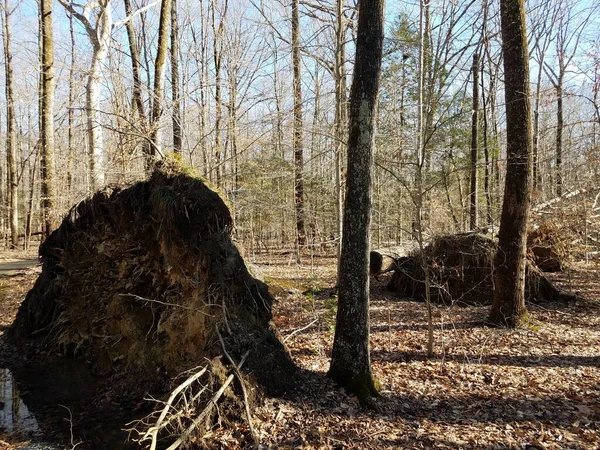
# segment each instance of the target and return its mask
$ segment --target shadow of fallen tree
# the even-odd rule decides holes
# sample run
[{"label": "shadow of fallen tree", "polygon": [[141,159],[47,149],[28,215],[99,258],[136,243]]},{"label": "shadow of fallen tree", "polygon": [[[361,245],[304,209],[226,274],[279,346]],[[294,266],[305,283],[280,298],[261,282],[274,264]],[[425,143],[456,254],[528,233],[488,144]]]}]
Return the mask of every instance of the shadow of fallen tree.
[{"label": "shadow of fallen tree", "polygon": [[[528,355],[524,356],[514,355],[500,355],[496,354],[474,355],[456,354],[446,353],[443,357],[444,360],[454,361],[471,364],[492,365],[523,367],[559,367],[563,368],[572,367],[600,367],[600,356],[555,355],[546,355],[538,356]],[[423,361],[431,361],[427,356],[421,353],[373,350],[371,354],[372,361],[402,362]]]}]

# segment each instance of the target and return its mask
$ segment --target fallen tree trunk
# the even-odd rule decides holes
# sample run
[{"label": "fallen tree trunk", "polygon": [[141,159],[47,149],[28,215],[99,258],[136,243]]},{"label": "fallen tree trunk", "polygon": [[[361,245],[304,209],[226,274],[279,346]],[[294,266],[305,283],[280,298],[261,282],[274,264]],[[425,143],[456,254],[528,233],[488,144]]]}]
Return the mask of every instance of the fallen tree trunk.
[{"label": "fallen tree trunk", "polygon": [[[491,304],[493,293],[494,256],[497,250],[496,242],[482,235],[474,233],[440,236],[433,239],[423,250],[431,281],[431,299],[435,302],[445,304],[480,305]],[[425,298],[425,280],[419,254],[399,258],[396,262],[396,269],[387,287],[401,296],[421,300]],[[533,263],[528,262],[526,274],[526,299],[531,302],[568,301],[578,298],[557,288]]]},{"label": "fallen tree trunk", "polygon": [[553,205],[561,202],[587,193],[587,189],[578,189],[571,192],[566,193],[561,196],[553,198],[547,201],[537,205],[531,209],[533,214],[541,212]]},{"label": "fallen tree trunk", "polygon": [[418,245],[415,243],[408,243],[403,245],[391,247],[372,250],[370,253],[369,271],[371,275],[375,276],[395,270],[396,266],[396,261],[401,258],[409,255],[418,249]]}]

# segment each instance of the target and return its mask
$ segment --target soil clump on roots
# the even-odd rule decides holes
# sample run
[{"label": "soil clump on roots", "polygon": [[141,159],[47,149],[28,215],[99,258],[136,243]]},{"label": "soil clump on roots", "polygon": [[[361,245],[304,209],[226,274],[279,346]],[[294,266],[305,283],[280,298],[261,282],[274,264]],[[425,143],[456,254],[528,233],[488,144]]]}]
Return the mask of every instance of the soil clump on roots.
[{"label": "soil clump on roots", "polygon": [[[484,305],[492,303],[494,286],[494,259],[498,248],[496,241],[477,233],[464,233],[436,237],[424,247],[422,256],[418,250],[409,256],[398,258],[395,264],[396,268],[388,284],[388,288],[400,295],[420,300],[425,299],[425,278],[422,264],[423,258],[429,270],[431,285],[431,300],[436,303],[464,305]],[[568,302],[576,299],[576,296],[563,291],[554,285],[532,262],[528,261],[526,273],[526,300],[535,303],[554,301]]]},{"label": "soil clump on roots", "polygon": [[[185,173],[172,162],[161,164],[148,180],[126,187],[107,188],[73,207],[60,226],[41,246],[42,272],[21,306],[8,334],[13,342],[26,342],[36,349],[62,352],[88,362],[96,373],[114,379],[113,389],[125,396],[169,398],[169,410],[163,415],[161,409],[136,426],[141,438],[150,441],[166,436],[192,438],[197,430],[210,425],[214,412],[214,395],[227,381],[230,386],[220,398],[219,421],[250,417],[250,407],[260,394],[281,395],[290,390],[297,370],[271,323],[272,299],[265,284],[252,277],[231,238],[233,222],[229,211],[222,199],[199,179]],[[192,416],[204,414],[201,423]]]}]

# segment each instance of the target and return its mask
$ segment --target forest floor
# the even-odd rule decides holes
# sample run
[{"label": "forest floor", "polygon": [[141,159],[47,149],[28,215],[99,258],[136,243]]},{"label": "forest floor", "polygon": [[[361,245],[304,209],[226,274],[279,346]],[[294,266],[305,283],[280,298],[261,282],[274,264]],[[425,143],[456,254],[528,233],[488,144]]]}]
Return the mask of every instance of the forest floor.
[{"label": "forest floor", "polygon": [[[335,279],[335,262],[333,258],[307,257],[299,267],[288,256],[247,258],[258,266],[275,297],[274,320],[295,361],[307,374],[299,396],[292,399],[268,399],[253,414],[253,423],[262,444],[267,448],[312,449],[427,449],[431,448],[600,449],[600,263],[575,263],[569,271],[550,276],[562,287],[579,294],[584,300],[569,304],[528,305],[532,320],[529,329],[513,330],[495,329],[485,325],[489,307],[456,307],[434,306],[435,358],[426,358],[427,326],[425,304],[398,298],[384,288],[388,279],[371,280],[371,355],[374,374],[383,386],[377,410],[363,411],[353,396],[348,395],[326,378],[334,332],[336,304],[332,289]],[[35,280],[40,268],[29,268],[9,276],[0,276],[0,335],[10,325],[25,294]],[[247,427],[241,423],[238,429],[219,429],[210,437],[224,449],[242,448],[247,438]],[[26,441],[17,435],[0,431],[0,449],[20,448]],[[0,255],[0,263],[11,257]]]}]

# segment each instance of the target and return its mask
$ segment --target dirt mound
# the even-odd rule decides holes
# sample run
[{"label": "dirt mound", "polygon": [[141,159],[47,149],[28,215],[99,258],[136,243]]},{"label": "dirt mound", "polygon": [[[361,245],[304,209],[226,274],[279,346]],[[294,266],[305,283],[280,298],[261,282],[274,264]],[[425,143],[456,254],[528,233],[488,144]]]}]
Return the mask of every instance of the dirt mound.
[{"label": "dirt mound", "polygon": [[[10,336],[16,340],[28,339],[44,349],[60,350],[88,361],[98,373],[119,375],[119,388],[125,392],[139,384],[164,386],[184,371],[211,361],[207,376],[197,378],[207,384],[219,385],[223,376],[245,356],[244,377],[271,394],[280,394],[290,387],[295,369],[287,351],[270,325],[272,300],[265,285],[251,276],[231,239],[232,219],[225,203],[200,180],[165,165],[156,170],[149,180],[126,187],[111,187],[74,206],[60,226],[40,247],[43,269],[33,288],[27,295],[10,330]],[[127,381],[123,382],[123,373],[131,374]]]},{"label": "dirt mound", "polygon": [[[431,298],[433,302],[448,304],[491,304],[494,286],[494,259],[497,249],[497,242],[476,232],[435,237],[423,250],[426,263],[430,269],[431,291]],[[388,285],[389,289],[401,295],[421,300],[425,298],[424,273],[421,262],[421,256],[418,251],[409,256],[398,259],[397,267]],[[557,300],[568,301],[572,296],[559,290],[532,264],[528,262],[526,280],[526,300],[534,302]]]}]

